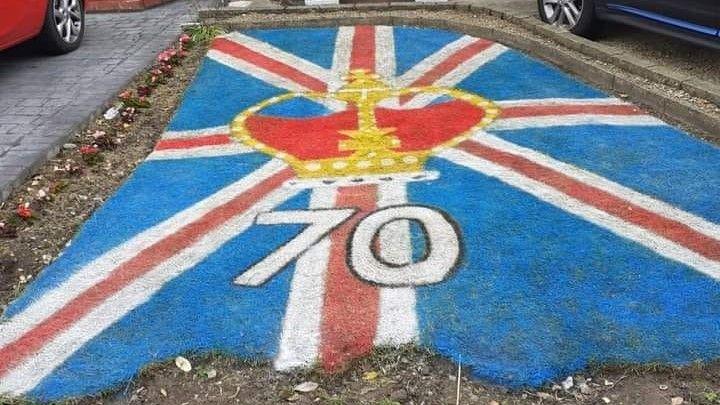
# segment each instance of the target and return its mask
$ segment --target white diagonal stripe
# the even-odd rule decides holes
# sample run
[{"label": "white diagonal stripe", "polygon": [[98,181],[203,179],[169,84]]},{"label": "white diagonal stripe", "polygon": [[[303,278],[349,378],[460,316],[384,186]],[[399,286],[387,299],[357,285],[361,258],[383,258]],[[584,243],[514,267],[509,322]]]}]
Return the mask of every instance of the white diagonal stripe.
[{"label": "white diagonal stripe", "polygon": [[668,259],[678,262],[720,281],[720,263],[710,259],[637,225],[632,224],[595,207],[574,198],[550,186],[535,180],[515,171],[487,160],[457,149],[449,149],[441,152],[439,156],[459,165],[464,166],[499,180],[509,185],[517,188],[539,199],[624,238],[631,240]]},{"label": "white diagonal stripe", "polygon": [[220,126],[210,127],[197,129],[187,130],[172,130],[166,131],[162,134],[161,139],[168,139],[191,138],[202,137],[211,135],[224,134],[230,134],[230,129],[228,125],[224,125]]},{"label": "white diagonal stripe", "polygon": [[245,177],[158,224],[149,228],[86,264],[57,286],[49,290],[20,312],[5,322],[0,324],[0,348],[14,341],[85,291],[107,277],[117,266],[133,257],[138,253],[176,232],[187,224],[192,222],[286,168],[286,164],[278,160],[272,160]]},{"label": "white diagonal stripe", "polygon": [[238,155],[257,151],[245,145],[235,142],[223,145],[212,145],[180,149],[168,149],[153,151],[145,160],[171,160],[195,158],[212,157]]},{"label": "white diagonal stripe", "polygon": [[565,175],[609,193],[638,206],[642,207],[659,215],[682,223],[698,232],[715,239],[720,240],[720,224],[716,224],[696,215],[670,205],[662,201],[629,188],[596,174],[567,163],[560,161],[542,153],[507,141],[498,137],[479,130],[472,138],[475,142],[486,145],[498,150],[521,156],[536,163],[552,169]]},{"label": "white diagonal stripe", "polygon": [[664,122],[654,117],[647,115],[625,115],[581,114],[572,114],[570,115],[560,115],[529,117],[507,118],[499,118],[487,127],[488,131],[516,130],[530,128],[540,128],[570,126],[589,125],[624,126],[666,126]]},{"label": "white diagonal stripe", "polygon": [[15,395],[21,395],[32,389],[48,375],[85,344],[135,308],[146,302],[169,281],[192,268],[228,241],[242,233],[252,225],[258,213],[271,210],[291,197],[300,190],[288,188],[280,188],[272,192],[244,212],[237,215],[216,229],[204,235],[201,239],[151,270],[108,298],[77,322],[45,344],[42,349],[6,374],[0,381],[0,392]]},{"label": "white diagonal stripe", "polygon": [[414,66],[397,78],[396,82],[398,87],[409,87],[413,83],[422,77],[450,56],[459,50],[469,45],[478,39],[470,36],[465,35],[446,45]]},{"label": "white diagonal stripe", "polygon": [[502,100],[493,100],[493,103],[501,107],[532,106],[563,105],[630,105],[630,103],[614,97],[610,97],[606,98],[552,98],[530,99]]}]

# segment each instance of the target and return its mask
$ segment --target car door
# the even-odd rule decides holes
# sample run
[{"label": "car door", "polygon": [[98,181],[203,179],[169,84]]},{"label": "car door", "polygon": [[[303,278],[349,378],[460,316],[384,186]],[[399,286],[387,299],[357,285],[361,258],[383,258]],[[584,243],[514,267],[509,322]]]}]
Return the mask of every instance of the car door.
[{"label": "car door", "polygon": [[47,4],[47,0],[0,0],[0,49],[3,49],[23,40],[27,39],[39,33],[43,23]]},{"label": "car door", "polygon": [[720,28],[720,1],[715,0],[606,0],[607,8],[612,11],[619,12],[649,19],[678,28],[709,35],[717,36]]}]

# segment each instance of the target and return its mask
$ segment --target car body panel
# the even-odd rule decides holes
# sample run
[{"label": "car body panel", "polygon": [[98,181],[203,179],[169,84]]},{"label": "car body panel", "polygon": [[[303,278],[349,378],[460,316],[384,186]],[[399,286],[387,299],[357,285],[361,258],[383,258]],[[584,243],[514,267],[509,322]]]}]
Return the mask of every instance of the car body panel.
[{"label": "car body panel", "polygon": [[597,2],[596,9],[597,14],[600,19],[614,21],[635,26],[651,31],[683,39],[704,46],[720,49],[720,3],[716,0],[688,0],[680,2],[671,0],[601,0]]},{"label": "car body panel", "polygon": [[0,3],[0,50],[8,48],[14,45],[38,35],[42,28],[47,8],[47,0],[2,0]]}]

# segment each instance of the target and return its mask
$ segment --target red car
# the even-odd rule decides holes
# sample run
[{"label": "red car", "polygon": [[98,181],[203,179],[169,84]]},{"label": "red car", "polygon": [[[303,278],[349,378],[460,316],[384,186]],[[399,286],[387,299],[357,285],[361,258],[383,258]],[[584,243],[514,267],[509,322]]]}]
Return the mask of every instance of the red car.
[{"label": "red car", "polygon": [[0,0],[0,51],[19,43],[34,38],[38,45],[48,52],[55,54],[60,54],[70,52],[78,48],[84,35],[84,21],[85,17],[83,0]]}]

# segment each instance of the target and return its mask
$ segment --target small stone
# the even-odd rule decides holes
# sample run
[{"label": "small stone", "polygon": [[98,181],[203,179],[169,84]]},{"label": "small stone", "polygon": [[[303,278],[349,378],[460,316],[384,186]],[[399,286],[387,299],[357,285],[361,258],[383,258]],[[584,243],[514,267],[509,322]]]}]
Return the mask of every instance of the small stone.
[{"label": "small stone", "polygon": [[611,403],[611,400],[607,397],[603,397],[601,398],[603,402],[607,404]]},{"label": "small stone", "polygon": [[397,402],[402,402],[406,400],[407,400],[408,396],[407,392],[403,389],[398,389],[400,390],[393,391],[390,395],[390,399]]},{"label": "small stone", "polygon": [[659,390],[664,391],[668,390],[668,386],[663,384],[662,384],[658,386]]},{"label": "small stone", "polygon": [[574,381],[572,376],[568,376],[566,379],[561,382],[561,385],[563,389],[567,391],[568,390],[574,386]]},{"label": "small stone", "polygon": [[375,371],[364,372],[362,378],[367,381],[371,381],[375,380],[378,376],[378,373]]},{"label": "small stone", "polygon": [[550,399],[554,399],[555,397],[548,393],[542,392],[538,392],[536,396],[542,399],[546,399],[548,400]]},{"label": "small stone", "polygon": [[581,393],[585,395],[589,395],[592,393],[592,389],[587,383],[583,382],[579,384],[578,387]]},{"label": "small stone", "polygon": [[217,371],[213,368],[208,370],[207,370],[205,374],[207,379],[212,379],[216,377],[217,375]]},{"label": "small stone", "polygon": [[319,384],[311,381],[307,381],[297,385],[294,387],[294,391],[302,393],[306,393],[311,392],[315,390],[319,387]]},{"label": "small stone", "polygon": [[192,366],[189,360],[181,356],[177,356],[179,357],[176,357],[175,362],[176,366],[184,372],[189,372],[192,370]]},{"label": "small stone", "polygon": [[162,396],[167,397],[167,391],[163,388],[161,388],[160,391],[161,395],[164,395]]},{"label": "small stone", "polygon": [[561,386],[557,384],[554,384],[551,386],[551,390],[554,391],[558,391],[562,389],[562,387]]},{"label": "small stone", "polygon": [[614,383],[606,379],[603,380],[603,385],[607,386],[611,386],[615,384]]},{"label": "small stone", "polygon": [[500,405],[498,401],[492,400],[489,403],[489,405]]},{"label": "small stone", "polygon": [[77,148],[77,145],[74,143],[67,143],[63,144],[63,149],[68,150],[73,150]]},{"label": "small stone", "polygon": [[671,400],[671,405],[680,405],[684,403],[684,399],[681,397],[672,397]]},{"label": "small stone", "polygon": [[292,395],[287,398],[288,403],[289,402],[293,402],[297,401],[302,397],[297,393],[293,393]]},{"label": "small stone", "polygon": [[120,111],[120,109],[118,106],[114,106],[105,111],[104,115],[103,113],[103,118],[107,120],[111,120],[117,117]]}]

